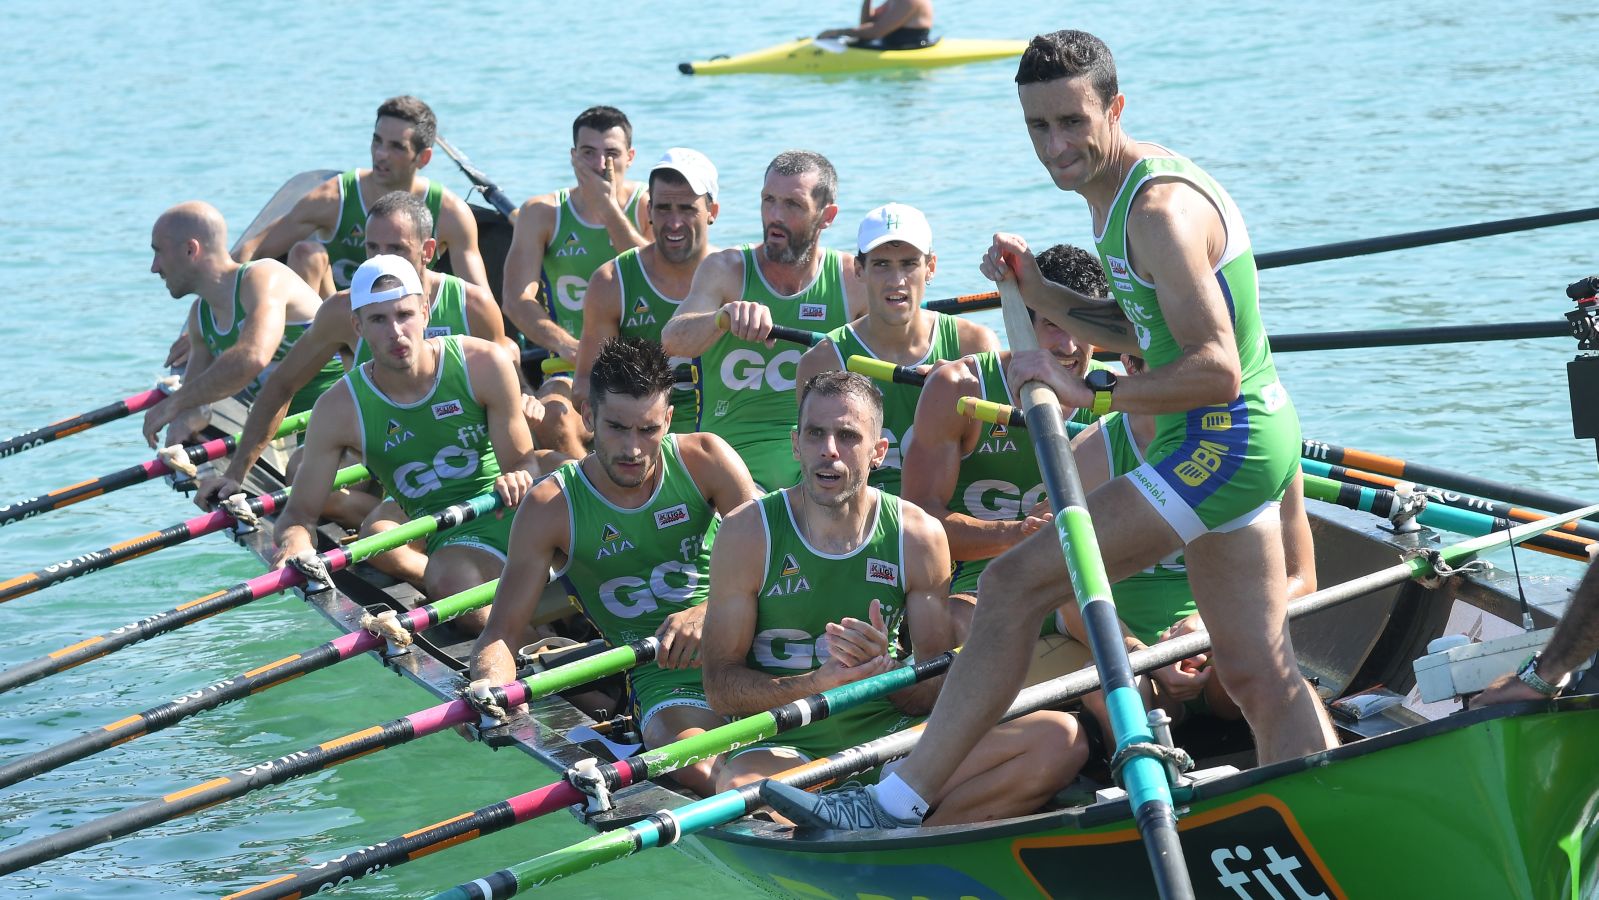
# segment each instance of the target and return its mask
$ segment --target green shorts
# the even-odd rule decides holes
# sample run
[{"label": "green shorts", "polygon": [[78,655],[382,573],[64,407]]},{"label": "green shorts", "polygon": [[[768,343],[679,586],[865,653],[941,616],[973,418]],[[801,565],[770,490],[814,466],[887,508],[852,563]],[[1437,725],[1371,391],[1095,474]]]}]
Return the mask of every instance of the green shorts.
[{"label": "green shorts", "polygon": [[753,480],[762,491],[768,492],[795,485],[800,479],[800,465],[794,457],[789,431],[784,430],[779,438],[741,442],[731,445],[749,468]]},{"label": "green shorts", "polygon": [[699,669],[679,669],[665,670],[651,664],[631,671],[628,678],[629,698],[631,711],[638,729],[642,733],[656,714],[663,710],[674,707],[689,707],[710,710]]},{"label": "green shorts", "polygon": [[425,538],[425,551],[429,556],[446,547],[463,546],[478,549],[496,556],[503,564],[506,560],[510,533],[516,510],[499,509],[448,530],[436,531]]},{"label": "green shorts", "polygon": [[1233,401],[1157,418],[1157,432],[1145,455],[1146,463],[1126,475],[1186,544],[1207,533],[1232,531],[1277,514],[1278,505],[1298,466],[1302,441],[1296,411],[1281,384],[1274,380],[1264,385],[1248,387]]}]

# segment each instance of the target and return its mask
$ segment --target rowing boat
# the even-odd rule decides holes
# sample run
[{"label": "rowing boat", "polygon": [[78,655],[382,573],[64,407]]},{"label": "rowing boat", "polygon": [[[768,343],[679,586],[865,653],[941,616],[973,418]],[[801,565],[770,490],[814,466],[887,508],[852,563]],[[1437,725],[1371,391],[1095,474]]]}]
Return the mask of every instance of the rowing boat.
[{"label": "rowing boat", "polygon": [[925,47],[907,50],[875,50],[849,46],[836,41],[820,41],[810,38],[802,38],[750,52],[678,64],[679,72],[689,75],[764,74],[843,74],[905,69],[920,69],[952,66],[1003,59],[1020,56],[1027,42],[1017,40],[942,38]]}]

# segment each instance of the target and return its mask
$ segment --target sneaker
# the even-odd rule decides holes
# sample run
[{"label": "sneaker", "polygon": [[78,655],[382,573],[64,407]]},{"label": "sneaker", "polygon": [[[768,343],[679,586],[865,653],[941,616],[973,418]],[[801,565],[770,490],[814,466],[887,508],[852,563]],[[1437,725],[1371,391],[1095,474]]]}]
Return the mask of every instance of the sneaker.
[{"label": "sneaker", "polygon": [[913,828],[921,826],[919,821],[899,819],[883,809],[869,790],[863,787],[849,787],[818,794],[814,794],[768,779],[760,788],[761,798],[775,810],[802,827],[824,828],[838,830],[866,830]]}]

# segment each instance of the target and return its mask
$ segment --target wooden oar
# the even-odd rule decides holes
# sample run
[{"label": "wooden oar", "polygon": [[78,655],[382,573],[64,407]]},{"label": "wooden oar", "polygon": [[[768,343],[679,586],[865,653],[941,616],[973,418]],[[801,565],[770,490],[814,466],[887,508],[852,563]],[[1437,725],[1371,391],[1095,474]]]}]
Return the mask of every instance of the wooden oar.
[{"label": "wooden oar", "polygon": [[[252,601],[305,583],[306,577],[294,566],[285,566],[231,587],[199,598],[100,635],[84,639],[39,658],[0,671],[0,694],[109,654],[124,647],[185,626]],[[502,505],[498,494],[490,492],[406,523],[321,554],[317,557],[330,573],[439,530],[451,528],[498,509]]]},{"label": "wooden oar", "polygon": [[61,420],[35,430],[0,441],[0,459],[34,448],[144,410],[156,404],[166,396],[166,389],[159,387],[135,394],[85,413]]},{"label": "wooden oar", "polygon": [[[572,784],[568,776],[545,786],[442,821],[312,867],[278,877],[230,896],[226,900],[302,897],[562,809],[586,800],[588,795]],[[612,792],[715,756],[735,747],[751,744],[882,697],[945,672],[954,656],[953,650],[924,661],[812,695],[615,763],[598,766],[596,774]],[[8,870],[0,853],[0,875]]]},{"label": "wooden oar", "polygon": [[[1028,381],[1017,388],[1024,411],[1074,593],[1105,694],[1105,700],[1118,752],[1155,742],[1140,694],[1134,684],[1111,591],[1084,493],[1070,448],[1059,403],[1052,389],[1038,381]],[[1151,754],[1131,754],[1121,773],[1161,898],[1194,898],[1176,827],[1176,817],[1165,765]],[[1012,350],[1038,350],[1037,340],[1014,276],[999,283],[1005,329]]]},{"label": "wooden oar", "polygon": [[[434,896],[433,900],[507,900],[528,889],[538,887],[650,848],[672,845],[686,836],[732,821],[763,806],[759,781],[670,810],[661,810],[623,828],[599,834],[573,845],[462,884]],[[1476,555],[1526,539],[1537,530],[1556,526],[1551,523],[1536,523],[1513,534],[1503,533],[1441,549],[1436,558],[1425,556],[1314,593],[1288,605],[1287,618],[1293,620],[1407,580],[1433,575],[1438,559],[1455,566]],[[923,723],[778,774],[772,779],[805,790],[880,766],[911,751],[925,731]],[[1023,689],[1002,718],[1004,722],[1040,709],[1055,707],[1100,688],[1098,672],[1090,667]],[[1134,652],[1128,657],[1133,673],[1142,675],[1211,649],[1208,631],[1198,631]]]},{"label": "wooden oar", "polygon": [[[159,456],[147,462],[61,488],[41,496],[18,501],[0,508],[0,527],[9,524],[171,473],[171,468]],[[241,435],[234,434],[184,448],[184,453],[190,464],[197,466],[228,455],[235,449]],[[274,439],[303,430],[311,414],[307,411],[284,419],[274,435]]]},{"label": "wooden oar", "polygon": [[1434,486],[1440,489],[1472,494],[1516,505],[1554,512],[1563,512],[1585,506],[1581,501],[1525,487],[1503,483],[1362,450],[1347,448],[1307,438],[1303,443],[1302,454],[1304,458],[1352,468]]},{"label": "wooden oar", "polygon": [[[0,789],[174,725],[204,711],[247,697],[384,646],[385,635],[364,629],[349,633],[302,653],[293,654],[181,696],[169,702],[118,719],[106,725],[0,766]],[[395,624],[407,634],[416,634],[468,612],[490,604],[499,579],[395,616]]]},{"label": "wooden oar", "polygon": [[455,148],[441,136],[435,136],[435,142],[456,164],[460,169],[489,202],[501,213],[508,218],[515,214],[517,206],[501,189],[470,161],[468,157]]},{"label": "wooden oar", "polygon": [[[167,527],[0,582],[0,604],[60,583],[174,546],[233,525],[236,519],[225,510],[220,508],[210,513],[195,517]],[[249,499],[246,504],[255,517],[270,515],[282,509],[291,489],[286,488]],[[338,470],[333,486],[337,490],[370,477],[364,466],[357,465]]]}]

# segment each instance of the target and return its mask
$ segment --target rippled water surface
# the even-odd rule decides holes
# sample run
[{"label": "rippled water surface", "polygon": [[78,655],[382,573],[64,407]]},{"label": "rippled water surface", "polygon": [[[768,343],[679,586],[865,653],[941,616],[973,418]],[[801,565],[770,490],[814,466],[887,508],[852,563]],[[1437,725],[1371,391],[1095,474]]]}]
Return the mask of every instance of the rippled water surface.
[{"label": "rippled water surface", "polygon": [[[939,295],[984,290],[974,264],[992,230],[1016,231],[1036,244],[1090,241],[1086,207],[1052,188],[1030,153],[1007,63],[847,79],[678,76],[677,61],[761,47],[853,16],[854,4],[531,4],[97,4],[88,12],[32,0],[12,0],[0,44],[0,98],[8,123],[0,220],[6,290],[0,296],[0,434],[11,434],[146,387],[183,310],[148,272],[148,225],[170,203],[203,197],[241,228],[286,177],[304,169],[364,165],[372,111],[385,96],[412,91],[435,106],[443,133],[517,198],[569,184],[569,120],[586,105],[610,102],[630,113],[641,164],[675,143],[701,148],[720,166],[724,210],[711,235],[725,245],[756,237],[759,173],[777,150],[801,145],[825,152],[841,171],[840,223],[827,242],[844,248],[865,210],[892,199],[923,207],[937,232]],[[1242,208],[1259,251],[1590,206],[1599,137],[1592,120],[1598,71],[1592,5],[1571,2],[1356,4],[1289,12],[1289,4],[1116,2],[939,5],[948,35],[1013,38],[1068,25],[1100,33],[1118,54],[1129,132],[1190,154],[1223,182]],[[551,777],[523,758],[437,736],[1,880],[4,897],[212,896],[498,799]],[[1564,373],[1570,341],[1544,340],[1279,356],[1309,436],[1563,492],[1595,495],[1593,446],[1572,440]],[[9,845],[429,704],[423,693],[362,659],[11,789],[0,803],[0,845]],[[1565,310],[1564,285],[1599,268],[1599,225],[1587,224],[1263,273],[1263,304],[1272,333],[1555,319]],[[329,626],[295,600],[279,596],[0,697],[0,758],[31,750],[328,638]],[[14,664],[262,571],[250,554],[213,537],[0,608],[0,665]],[[0,579],[188,517],[186,501],[149,485],[0,530]],[[418,896],[581,837],[585,831],[562,816],[451,850],[342,890],[346,896]],[[0,502],[62,486],[144,458],[126,421],[0,463]],[[656,852],[562,884],[562,896],[611,897],[647,884],[651,896],[740,895],[748,890],[671,852]],[[460,192],[468,185],[441,155],[428,171]],[[1536,571],[1570,572],[1568,563],[1522,557]]]}]

